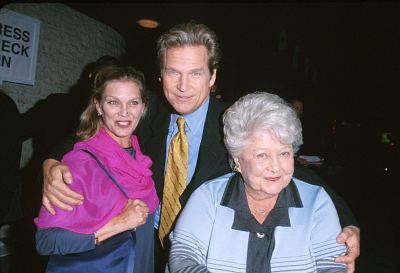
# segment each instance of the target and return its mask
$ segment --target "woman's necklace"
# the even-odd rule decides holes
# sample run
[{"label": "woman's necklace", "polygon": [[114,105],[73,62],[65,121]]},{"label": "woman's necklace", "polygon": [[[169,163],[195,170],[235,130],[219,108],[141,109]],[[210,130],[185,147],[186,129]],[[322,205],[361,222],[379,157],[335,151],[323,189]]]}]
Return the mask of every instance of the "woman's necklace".
[{"label": "woman's necklace", "polygon": [[275,202],[275,200],[267,199],[258,200],[248,193],[246,193],[247,195],[248,206],[252,215],[256,218],[256,220],[260,223],[264,222],[266,218],[274,206]]},{"label": "woman's necklace", "polygon": [[252,209],[251,211],[256,214],[260,214],[260,215],[264,216],[270,211],[266,209]]},{"label": "woman's necklace", "polygon": [[252,214],[264,217],[270,212],[276,202],[272,199],[265,199],[267,198],[262,199],[255,197],[254,197],[248,192],[246,192],[248,205]]},{"label": "woman's necklace", "polygon": [[[251,211],[253,215],[257,220],[260,223],[264,221],[266,217],[267,213],[271,210],[265,209],[251,209]],[[257,232],[256,235],[260,239],[265,237],[265,233],[261,233]]]}]

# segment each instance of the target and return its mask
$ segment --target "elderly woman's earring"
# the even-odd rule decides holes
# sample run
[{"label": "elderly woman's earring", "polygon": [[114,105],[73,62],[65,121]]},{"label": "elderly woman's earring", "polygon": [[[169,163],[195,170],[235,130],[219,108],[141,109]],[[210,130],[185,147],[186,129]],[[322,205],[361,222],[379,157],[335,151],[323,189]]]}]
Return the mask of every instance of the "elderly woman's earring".
[{"label": "elderly woman's earring", "polygon": [[234,169],[234,172],[240,173],[241,172],[240,167],[236,162],[233,171]]},{"label": "elderly woman's earring", "polygon": [[99,112],[96,114],[100,117],[102,115],[101,112]]}]

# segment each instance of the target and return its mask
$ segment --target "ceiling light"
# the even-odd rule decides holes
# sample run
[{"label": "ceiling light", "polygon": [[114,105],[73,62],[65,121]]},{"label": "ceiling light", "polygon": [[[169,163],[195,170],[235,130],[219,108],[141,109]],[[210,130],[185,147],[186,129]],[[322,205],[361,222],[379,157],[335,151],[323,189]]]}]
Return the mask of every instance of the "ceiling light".
[{"label": "ceiling light", "polygon": [[153,29],[158,27],[159,25],[160,24],[156,21],[151,19],[141,19],[136,22],[142,27],[145,28],[149,28]]}]

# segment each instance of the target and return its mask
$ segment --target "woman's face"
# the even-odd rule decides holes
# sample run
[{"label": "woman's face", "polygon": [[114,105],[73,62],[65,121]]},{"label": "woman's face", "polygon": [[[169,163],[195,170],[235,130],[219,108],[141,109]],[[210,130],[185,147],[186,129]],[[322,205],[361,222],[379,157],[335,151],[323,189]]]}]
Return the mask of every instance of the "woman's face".
[{"label": "woman's face", "polygon": [[266,130],[258,130],[253,134],[248,143],[237,158],[234,158],[235,162],[239,167],[243,178],[245,182],[246,193],[257,200],[261,200],[267,198],[277,197],[281,190],[288,185],[293,175],[294,167],[293,151],[292,146],[281,143],[279,137],[275,135],[272,131]]},{"label": "woman's face", "polygon": [[96,108],[97,112],[101,114],[103,126],[110,136],[119,143],[123,147],[130,147],[130,138],[144,112],[145,106],[142,100],[139,87],[134,81],[128,80],[123,81],[119,80],[114,80],[106,84],[102,99],[100,102],[95,99]]}]

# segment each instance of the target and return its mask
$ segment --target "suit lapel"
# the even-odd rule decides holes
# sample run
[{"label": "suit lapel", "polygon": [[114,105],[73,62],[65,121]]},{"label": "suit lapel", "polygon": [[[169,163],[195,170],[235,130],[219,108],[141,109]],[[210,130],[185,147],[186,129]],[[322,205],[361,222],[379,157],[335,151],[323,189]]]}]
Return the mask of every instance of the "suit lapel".
[{"label": "suit lapel", "polygon": [[153,161],[152,169],[153,173],[153,178],[156,185],[157,193],[162,196],[164,176],[164,170],[166,158],[166,141],[168,132],[168,128],[170,119],[170,114],[166,111],[162,113],[159,113],[157,117],[153,120],[149,126],[150,128],[149,133],[146,137],[146,151]]}]

